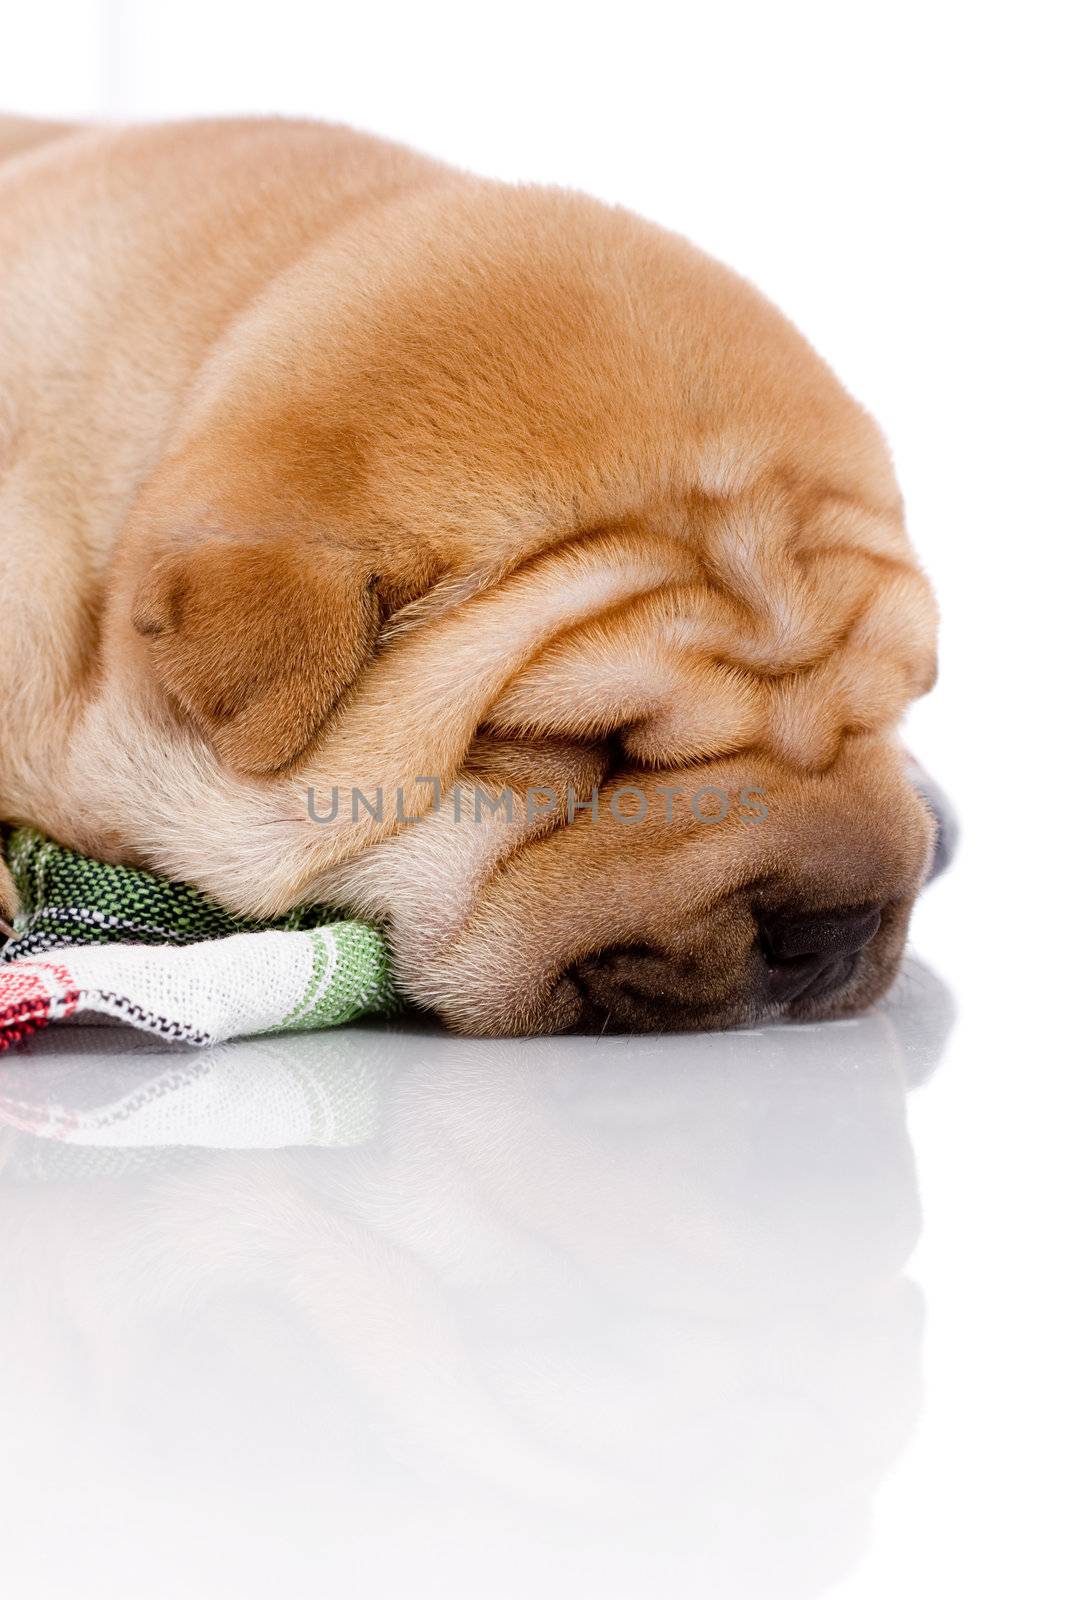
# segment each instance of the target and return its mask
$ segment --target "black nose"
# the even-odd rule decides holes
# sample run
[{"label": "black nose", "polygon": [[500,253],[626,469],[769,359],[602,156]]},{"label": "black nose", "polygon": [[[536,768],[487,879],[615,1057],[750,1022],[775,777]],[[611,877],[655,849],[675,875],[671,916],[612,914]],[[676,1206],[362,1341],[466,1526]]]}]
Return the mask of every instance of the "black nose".
[{"label": "black nose", "polygon": [[948,868],[955,856],[959,839],[959,823],[954,810],[945,792],[917,762],[910,760],[908,770],[910,780],[926,802],[935,822],[935,845],[926,881],[930,883]]},{"label": "black nose", "polygon": [[765,914],[759,920],[759,941],[766,965],[768,998],[778,1002],[812,998],[844,983],[853,972],[859,952],[877,935],[881,922],[881,907],[875,904],[816,912],[779,911]]}]

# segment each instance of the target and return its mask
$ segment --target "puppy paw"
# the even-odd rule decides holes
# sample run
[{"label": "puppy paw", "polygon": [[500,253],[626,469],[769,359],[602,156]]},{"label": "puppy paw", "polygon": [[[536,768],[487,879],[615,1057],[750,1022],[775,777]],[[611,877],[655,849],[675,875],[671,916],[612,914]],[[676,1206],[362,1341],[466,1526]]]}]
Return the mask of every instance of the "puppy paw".
[{"label": "puppy paw", "polygon": [[15,936],[14,923],[18,908],[18,897],[14,882],[6,864],[0,859],[0,943]]},{"label": "puppy paw", "polygon": [[137,588],[132,613],[133,628],[147,640],[152,662],[167,693],[206,734],[222,758],[241,774],[266,774],[284,769],[306,749],[335,705],[360,674],[374,648],[381,619],[374,579],[350,549],[306,540],[234,542],[218,539],[172,550],[155,561]]}]

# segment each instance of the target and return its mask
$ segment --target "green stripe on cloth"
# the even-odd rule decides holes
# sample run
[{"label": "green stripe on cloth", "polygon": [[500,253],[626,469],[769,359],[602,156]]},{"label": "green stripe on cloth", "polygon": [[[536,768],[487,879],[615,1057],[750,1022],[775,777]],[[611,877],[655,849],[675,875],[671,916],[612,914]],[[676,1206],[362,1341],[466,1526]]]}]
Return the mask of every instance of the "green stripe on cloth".
[{"label": "green stripe on cloth", "polygon": [[4,853],[22,903],[16,929],[18,940],[4,953],[8,960],[50,948],[107,943],[184,944],[267,928],[286,929],[312,928],[337,920],[337,911],[324,908],[300,908],[277,920],[261,921],[232,915],[191,885],[164,879],[141,869],[100,862],[59,845],[29,827],[7,829]]},{"label": "green stripe on cloth", "polygon": [[376,1009],[377,997],[388,984],[388,957],[381,935],[366,925],[347,922],[311,930],[309,935],[316,952],[311,979],[303,996],[280,1023],[278,1031],[309,1030],[351,1021]]}]

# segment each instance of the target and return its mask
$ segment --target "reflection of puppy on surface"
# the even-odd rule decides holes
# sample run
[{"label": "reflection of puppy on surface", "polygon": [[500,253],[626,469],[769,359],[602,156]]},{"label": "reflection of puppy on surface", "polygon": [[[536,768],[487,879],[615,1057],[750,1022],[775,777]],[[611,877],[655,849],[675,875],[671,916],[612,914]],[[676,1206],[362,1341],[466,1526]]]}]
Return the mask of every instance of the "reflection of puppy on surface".
[{"label": "reflection of puppy on surface", "polygon": [[[210,1533],[211,1507],[222,1507],[229,1548],[269,1549],[279,1585],[307,1570],[308,1552],[343,1549],[345,1572],[388,1573],[372,1595],[539,1593],[816,1596],[858,1557],[874,1490],[911,1429],[917,1404],[921,1301],[902,1273],[919,1231],[916,1186],[905,1120],[905,1088],[937,1056],[950,1020],[945,991],[911,963],[887,1004],[858,1021],[696,1041],[600,1041],[581,1060],[553,1040],[494,1046],[380,1029],[286,1041],[283,1059],[267,1040],[210,1052],[200,1076],[167,1088],[189,1057],[162,1056],[158,1077],[70,1032],[0,1072],[0,1107],[24,1129],[35,1115],[51,1137],[8,1130],[0,1259],[9,1309],[0,1328],[0,1390],[19,1475],[84,1473],[90,1487],[132,1474],[137,1501]],[[270,1150],[213,1149],[247,1117]],[[554,1569],[567,1550],[570,1580]]]}]

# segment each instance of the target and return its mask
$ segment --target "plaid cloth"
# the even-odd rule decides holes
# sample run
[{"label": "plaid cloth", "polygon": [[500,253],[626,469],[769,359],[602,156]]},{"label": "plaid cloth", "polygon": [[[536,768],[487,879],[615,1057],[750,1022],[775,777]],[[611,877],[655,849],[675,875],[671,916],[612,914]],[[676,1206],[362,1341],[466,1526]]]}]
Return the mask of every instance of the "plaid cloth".
[{"label": "plaid cloth", "polygon": [[141,870],[95,862],[24,828],[6,831],[3,852],[22,901],[14,936],[0,951],[0,1051],[50,1023],[88,1016],[118,1020],[170,1040],[202,1046],[243,1035],[327,1027],[397,1010],[385,942],[380,932],[323,908],[300,909],[270,924],[234,917],[189,885],[166,881]]}]

